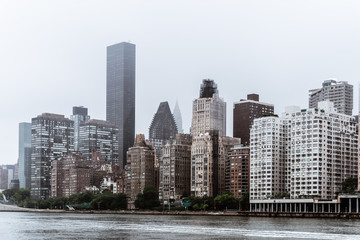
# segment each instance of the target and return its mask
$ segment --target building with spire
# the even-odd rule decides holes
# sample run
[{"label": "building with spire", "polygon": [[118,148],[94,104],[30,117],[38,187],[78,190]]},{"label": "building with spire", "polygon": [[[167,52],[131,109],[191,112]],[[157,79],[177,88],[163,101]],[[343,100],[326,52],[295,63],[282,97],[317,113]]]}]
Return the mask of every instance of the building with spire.
[{"label": "building with spire", "polygon": [[178,103],[178,102],[177,100],[173,111],[173,113],[174,119],[176,123],[178,131],[178,133],[183,133],[182,122],[182,117],[180,109]]}]

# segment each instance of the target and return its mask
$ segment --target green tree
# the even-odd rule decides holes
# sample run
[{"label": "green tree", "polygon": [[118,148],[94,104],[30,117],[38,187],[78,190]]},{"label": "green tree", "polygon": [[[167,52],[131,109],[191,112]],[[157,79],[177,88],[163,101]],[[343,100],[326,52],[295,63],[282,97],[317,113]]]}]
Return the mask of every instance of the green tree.
[{"label": "green tree", "polygon": [[342,192],[345,193],[354,193],[358,186],[357,178],[347,178],[342,184]]},{"label": "green tree", "polygon": [[135,207],[141,209],[153,209],[156,207],[160,206],[160,202],[159,199],[158,194],[155,189],[156,188],[150,187],[145,187],[143,191],[143,193],[139,193],[135,201]]},{"label": "green tree", "polygon": [[249,200],[249,192],[245,192],[247,193],[244,193],[242,197],[239,200],[239,204],[241,205],[238,207],[242,210],[249,210],[249,205],[250,207]]},{"label": "green tree", "polygon": [[216,208],[221,210],[224,209],[235,209],[237,206],[237,201],[232,194],[228,193],[223,193],[223,194],[216,196],[214,200]]}]

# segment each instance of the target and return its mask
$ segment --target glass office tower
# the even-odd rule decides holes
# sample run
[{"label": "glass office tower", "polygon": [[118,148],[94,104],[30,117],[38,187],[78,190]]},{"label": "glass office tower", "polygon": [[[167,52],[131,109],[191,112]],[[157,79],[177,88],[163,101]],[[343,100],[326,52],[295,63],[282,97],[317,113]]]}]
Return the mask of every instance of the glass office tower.
[{"label": "glass office tower", "polygon": [[122,167],[124,167],[126,163],[126,153],[129,148],[133,146],[135,133],[135,45],[130,43],[123,42],[113,45],[107,47],[107,70],[106,105],[106,120],[116,125],[119,129],[119,162]]}]

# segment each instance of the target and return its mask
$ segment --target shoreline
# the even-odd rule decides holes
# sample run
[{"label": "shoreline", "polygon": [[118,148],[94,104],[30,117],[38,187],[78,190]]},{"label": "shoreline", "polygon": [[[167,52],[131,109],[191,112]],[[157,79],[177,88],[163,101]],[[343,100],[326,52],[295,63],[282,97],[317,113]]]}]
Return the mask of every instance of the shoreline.
[{"label": "shoreline", "polygon": [[192,216],[227,216],[250,217],[258,217],[281,218],[319,218],[356,219],[360,219],[360,213],[286,213],[252,212],[245,212],[230,211],[224,212],[202,211],[198,212],[192,211],[166,211],[162,212],[156,211],[126,210],[79,210],[71,211],[67,210],[43,209],[39,209],[23,208],[15,206],[6,205],[10,207],[9,209],[0,208],[0,212],[19,212],[42,213],[72,214],[111,214],[134,215],[169,215]]}]

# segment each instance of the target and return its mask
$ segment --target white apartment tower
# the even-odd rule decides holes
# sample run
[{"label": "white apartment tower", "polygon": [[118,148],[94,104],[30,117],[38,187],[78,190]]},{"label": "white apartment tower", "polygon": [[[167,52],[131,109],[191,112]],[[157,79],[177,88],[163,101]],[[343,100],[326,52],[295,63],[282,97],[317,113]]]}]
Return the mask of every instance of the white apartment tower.
[{"label": "white apartment tower", "polygon": [[337,81],[333,79],[328,80],[324,81],[321,88],[309,90],[309,108],[317,108],[319,102],[323,101],[328,100],[334,103],[334,107],[336,108],[337,112],[348,115],[352,116],[353,102],[353,85],[349,84],[345,81],[341,81],[337,82]]},{"label": "white apartment tower", "polygon": [[[358,136],[354,117],[345,114],[337,113],[331,101],[319,102],[318,108],[306,109],[288,108],[281,118],[266,117],[258,119],[251,130],[250,167],[250,199],[262,199],[273,198],[277,194],[288,193],[292,199],[318,197],[322,199],[334,199],[341,190],[341,184],[346,178],[357,177],[358,168],[357,149]],[[283,163],[283,170],[269,176],[270,169],[266,169],[266,174],[264,174],[264,166],[268,164],[276,169],[276,163]],[[284,192],[278,190],[276,181],[268,181],[268,178],[285,179],[285,187]],[[268,129],[268,121],[280,124],[278,129],[276,125],[272,129]],[[267,154],[278,150],[279,146],[284,146],[279,150],[279,154]],[[267,188],[266,193],[259,186],[265,184]],[[270,144],[275,143],[275,145],[265,145],[265,141]],[[269,189],[275,189],[271,193]],[[262,130],[266,126],[267,130]]]},{"label": "white apartment tower", "polygon": [[286,160],[285,155],[285,134],[283,121],[280,118],[273,116],[259,118],[254,120],[253,126],[250,131],[250,199],[267,199],[286,192],[286,178],[285,171],[286,167],[285,164]]}]

